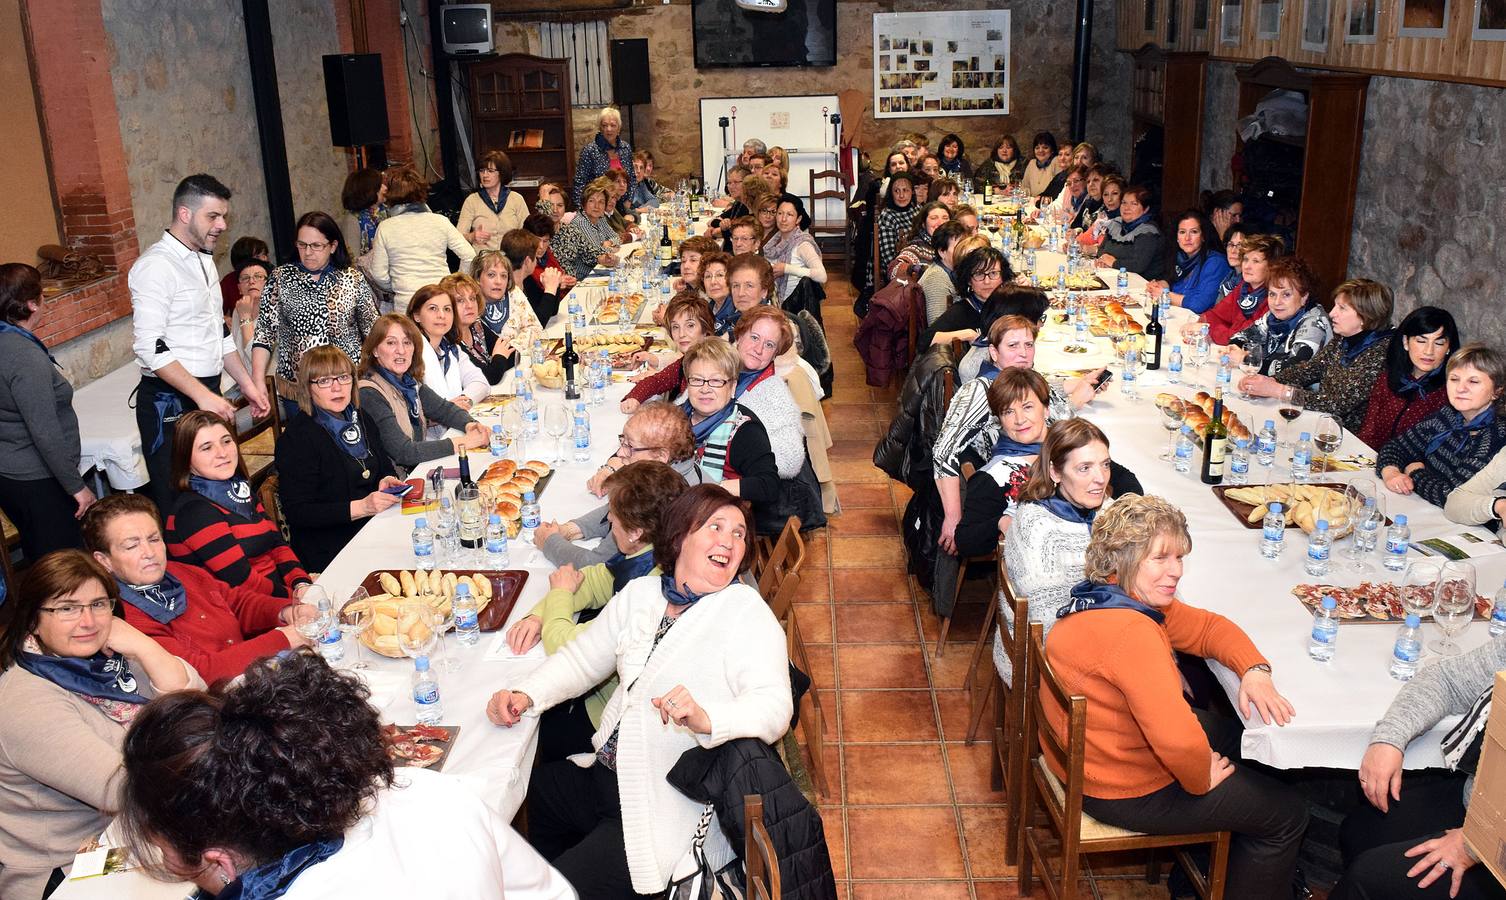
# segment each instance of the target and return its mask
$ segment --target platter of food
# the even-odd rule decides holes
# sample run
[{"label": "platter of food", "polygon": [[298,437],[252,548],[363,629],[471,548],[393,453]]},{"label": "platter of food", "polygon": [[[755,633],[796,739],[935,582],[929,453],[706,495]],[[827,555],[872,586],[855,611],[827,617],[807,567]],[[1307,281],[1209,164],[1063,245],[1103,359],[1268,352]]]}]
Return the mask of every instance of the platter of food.
[{"label": "platter of food", "polygon": [[553,477],[554,472],[548,463],[536,460],[527,461],[521,465],[510,459],[502,459],[490,464],[477,481],[484,498],[490,505],[490,512],[498,514],[508,529],[509,537],[516,537],[521,527],[521,508],[524,494],[531,490],[538,500]]},{"label": "platter of food", "polygon": [[403,657],[399,635],[424,636],[432,630],[411,607],[412,603],[427,602],[443,616],[448,617],[459,584],[465,584],[478,604],[481,631],[496,631],[504,625],[528,577],[526,570],[464,570],[436,571],[383,569],[370,572],[361,583],[369,597],[349,601],[341,610],[347,611],[355,604],[366,604],[373,614],[372,626],[361,633],[361,642],[376,653],[393,658]]},{"label": "platter of food", "polygon": [[1037,285],[1043,290],[1092,291],[1099,291],[1108,290],[1109,286],[1097,274],[1087,273],[1073,273],[1067,275],[1065,287],[1059,284],[1059,278],[1057,274],[1051,274],[1039,276]]},{"label": "platter of food", "polygon": [[1345,485],[1340,483],[1310,483],[1302,484],[1285,483],[1281,484],[1234,486],[1222,485],[1212,487],[1215,494],[1247,529],[1259,530],[1271,503],[1281,502],[1288,528],[1299,528],[1305,533],[1311,533],[1320,519],[1328,520],[1331,536],[1336,540],[1351,533],[1348,501],[1345,495]]},{"label": "platter of food", "polygon": [[[1182,400],[1185,410],[1184,424],[1192,427],[1200,443],[1210,422],[1215,399],[1205,391],[1198,391],[1189,399],[1180,398],[1173,394],[1161,393],[1156,396],[1156,403],[1160,404],[1173,400]],[[1222,414],[1222,419],[1227,428],[1230,442],[1252,439],[1252,432],[1239,416],[1226,407]]]},{"label": "platter of food", "polygon": [[[1406,615],[1405,592],[1419,593],[1414,609],[1427,603],[1426,596],[1434,593],[1435,585],[1419,585],[1401,586],[1386,582],[1362,582],[1351,587],[1322,584],[1301,584],[1292,588],[1292,594],[1308,609],[1315,610],[1321,605],[1324,597],[1333,597],[1336,602],[1336,613],[1341,622],[1370,623],[1380,622],[1391,623],[1403,620]],[[1493,601],[1477,594],[1475,604],[1475,619],[1489,619]]]},{"label": "platter of food", "polygon": [[596,322],[606,325],[619,324],[625,316],[629,322],[636,322],[645,302],[645,295],[640,292],[634,292],[629,294],[609,294],[596,309],[594,318]]},{"label": "platter of food", "polygon": [[461,726],[435,726],[420,724],[409,726],[386,724],[381,729],[389,758],[397,767],[429,768],[438,771],[443,767],[458,736]]}]

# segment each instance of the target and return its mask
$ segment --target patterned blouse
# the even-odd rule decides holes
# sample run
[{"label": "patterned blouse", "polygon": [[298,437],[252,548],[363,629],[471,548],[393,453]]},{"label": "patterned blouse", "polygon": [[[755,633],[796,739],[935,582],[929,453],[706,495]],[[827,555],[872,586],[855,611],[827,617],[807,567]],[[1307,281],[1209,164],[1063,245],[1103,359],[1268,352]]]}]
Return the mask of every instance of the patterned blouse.
[{"label": "patterned blouse", "polygon": [[579,214],[558,231],[552,242],[552,249],[564,270],[578,279],[585,278],[596,265],[598,257],[605,253],[604,244],[608,241],[616,241],[618,237],[607,216],[603,216],[593,224],[585,214]]},{"label": "patterned blouse", "polygon": [[898,208],[886,207],[880,211],[876,223],[880,271],[887,273],[890,264],[899,250],[904,237],[910,230],[918,207],[913,202],[908,208]]},{"label": "patterned blouse", "polygon": [[1351,359],[1345,359],[1349,338],[1338,337],[1328,343],[1311,360],[1286,364],[1276,376],[1276,381],[1296,388],[1292,400],[1297,405],[1338,416],[1347,431],[1358,432],[1365,420],[1371,388],[1378,376],[1383,377],[1391,339],[1390,334],[1383,333]]},{"label": "patterned blouse", "polygon": [[604,175],[612,166],[611,156],[615,154],[628,180],[626,196],[632,196],[636,183],[636,179],[632,162],[633,151],[628,141],[619,136],[615,148],[610,147],[599,133],[579,151],[572,188],[572,199],[577,209],[583,208],[583,193],[585,186],[595,179]]},{"label": "patterned blouse", "polygon": [[270,277],[260,303],[253,343],[276,353],[275,375],[290,382],[296,381],[298,362],[303,353],[315,346],[334,345],[343,350],[358,367],[362,342],[379,315],[369,284],[359,270],[352,267],[328,270],[318,276],[310,274],[297,265],[278,266]]}]

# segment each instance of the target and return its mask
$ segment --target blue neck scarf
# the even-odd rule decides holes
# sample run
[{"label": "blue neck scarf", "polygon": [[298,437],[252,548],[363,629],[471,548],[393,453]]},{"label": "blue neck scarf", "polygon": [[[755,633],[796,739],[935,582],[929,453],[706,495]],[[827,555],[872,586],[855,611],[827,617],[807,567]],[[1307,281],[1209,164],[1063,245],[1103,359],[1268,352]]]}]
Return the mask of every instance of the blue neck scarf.
[{"label": "blue neck scarf", "polygon": [[616,151],[620,145],[622,139],[618,138],[616,143],[609,143],[599,131],[595,137],[594,141],[601,150],[608,152]]},{"label": "blue neck scarf", "polygon": [[97,699],[143,705],[147,699],[138,692],[136,678],[131,674],[125,657],[99,652],[88,658],[50,656],[21,650],[16,653],[16,662],[21,668],[70,692]]},{"label": "blue neck scarf", "polygon": [[510,306],[509,291],[505,291],[500,299],[486,302],[483,308],[481,317],[485,327],[495,334],[500,333],[510,314]]},{"label": "blue neck scarf", "polygon": [[1201,268],[1208,255],[1206,247],[1194,255],[1190,255],[1179,249],[1177,251],[1174,272],[1174,281],[1180,283],[1189,276],[1200,273]]},{"label": "blue neck scarf", "polygon": [[218,900],[274,900],[283,896],[297,878],[310,868],[331,857],[343,847],[344,835],[332,839],[314,842],[297,847],[281,857],[241,873],[239,877],[225,886],[218,896]]},{"label": "blue neck scarf", "polygon": [[1268,291],[1268,285],[1263,285],[1257,289],[1251,287],[1248,283],[1241,281],[1238,290],[1237,303],[1240,310],[1246,318],[1252,317],[1259,306],[1266,298]]},{"label": "blue neck scarf", "polygon": [[332,438],[337,446],[354,460],[361,461],[370,455],[358,412],[354,406],[349,406],[342,415],[337,416],[318,407],[314,408],[314,418]]},{"label": "blue neck scarf", "polygon": [[1088,195],[1085,190],[1083,193],[1075,198],[1070,198],[1071,208],[1073,209],[1074,213],[1082,208],[1083,204],[1088,200]]},{"label": "blue neck scarf", "polygon": [[1006,457],[1015,458],[1033,455],[1039,455],[1042,446],[1040,442],[1030,443],[1023,443],[1015,441],[1006,434],[1002,434],[993,448],[992,458]]},{"label": "blue neck scarf", "polygon": [[612,575],[614,593],[622,590],[630,580],[649,574],[654,566],[654,556],[651,545],[630,557],[620,551],[605,561],[605,566]]},{"label": "blue neck scarf", "polygon": [[1132,597],[1119,586],[1115,584],[1098,584],[1084,580],[1071,589],[1069,602],[1058,609],[1058,618],[1064,618],[1069,615],[1086,610],[1099,609],[1130,609],[1147,616],[1159,625],[1164,624],[1165,618],[1163,613]]},{"label": "blue neck scarf", "polygon": [[1456,454],[1462,452],[1467,445],[1474,431],[1493,425],[1496,417],[1495,406],[1491,405],[1467,422],[1463,421],[1461,413],[1451,407],[1448,408],[1450,416],[1456,422],[1448,428],[1433,437],[1426,446],[1424,456],[1431,456],[1437,451],[1452,437],[1458,436],[1458,444],[1450,449]]},{"label": "blue neck scarf", "polygon": [[1132,220],[1122,220],[1122,230],[1126,235],[1142,224],[1151,221],[1151,212],[1148,210],[1140,216]]},{"label": "blue neck scarf", "polygon": [[738,374],[734,395],[734,399],[741,397],[753,384],[759,381],[766,375],[772,374],[773,364],[763,369],[750,371],[743,371]]},{"label": "blue neck scarf", "polygon": [[1278,319],[1272,311],[1267,313],[1266,331],[1269,337],[1284,340],[1301,322],[1307,313],[1308,307],[1304,306],[1291,316],[1284,320]]},{"label": "blue neck scarf", "polygon": [[1054,152],[1051,157],[1049,157],[1044,161],[1032,158],[1031,162],[1037,169],[1044,170],[1048,168],[1054,159],[1056,154]]},{"label": "blue neck scarf", "polygon": [[687,586],[683,587],[677,586],[672,575],[661,575],[661,588],[665,597],[671,604],[688,606],[696,603],[706,595],[693,593]]},{"label": "blue neck scarf", "polygon": [[1345,365],[1353,364],[1363,352],[1383,339],[1390,338],[1393,333],[1393,329],[1377,329],[1368,331],[1364,331],[1352,336],[1342,338],[1342,358]]},{"label": "blue neck scarf", "polygon": [[417,381],[411,374],[405,373],[399,377],[381,365],[375,365],[375,371],[398,390],[406,400],[408,405],[410,418],[415,422],[420,421],[421,417],[420,390]]},{"label": "blue neck scarf", "polygon": [[254,495],[247,480],[238,476],[223,480],[208,479],[190,473],[189,480],[190,489],[223,508],[248,519],[254,519],[256,515]]},{"label": "blue neck scarf", "polygon": [[[702,447],[711,433],[731,415],[736,407],[736,401],[734,397],[727,405],[698,424],[692,423],[692,429],[693,439],[696,447]],[[695,412],[688,398],[681,406],[688,416],[693,416]]]},{"label": "blue neck scarf", "polygon": [[1398,386],[1393,393],[1403,397],[1410,393],[1415,393],[1418,399],[1425,397],[1430,391],[1436,388],[1444,369],[1444,365],[1439,367],[1425,374],[1420,378],[1413,378],[1410,373],[1410,368],[1400,376]]},{"label": "blue neck scarf", "polygon": [[458,347],[447,336],[440,339],[436,352],[443,372],[448,375],[451,365],[458,359],[459,353]]},{"label": "blue neck scarf", "polygon": [[323,267],[317,270],[309,269],[299,261],[294,263],[298,270],[308,276],[316,284],[322,283],[325,277],[333,271],[332,263],[328,263]]},{"label": "blue neck scarf", "polygon": [[1057,517],[1068,522],[1086,525],[1091,527],[1100,509],[1087,509],[1080,507],[1061,496],[1059,493],[1036,502]]},{"label": "blue neck scarf", "polygon": [[992,383],[1000,372],[1000,369],[990,356],[984,360],[979,369],[978,376]]},{"label": "blue neck scarf", "polygon": [[159,583],[148,585],[132,585],[116,578],[122,599],[160,624],[167,625],[186,612],[186,586],[175,576],[167,572]]},{"label": "blue neck scarf", "polygon": [[7,333],[19,334],[29,340],[45,353],[53,364],[61,368],[44,343],[32,332],[18,325],[0,320],[0,334]]},{"label": "blue neck scarf", "polygon": [[942,156],[938,157],[938,161],[941,169],[946,172],[951,173],[957,173],[961,171],[962,167],[962,157],[960,153],[956,158],[949,160]]},{"label": "blue neck scarf", "polygon": [[730,293],[721,306],[714,312],[715,326],[715,333],[720,337],[731,333],[740,319],[741,313],[734,304]]},{"label": "blue neck scarf", "polygon": [[499,187],[498,197],[495,203],[491,200],[489,192],[484,188],[479,188],[476,193],[487,208],[495,215],[500,215],[509,198],[510,189],[504,185]]}]

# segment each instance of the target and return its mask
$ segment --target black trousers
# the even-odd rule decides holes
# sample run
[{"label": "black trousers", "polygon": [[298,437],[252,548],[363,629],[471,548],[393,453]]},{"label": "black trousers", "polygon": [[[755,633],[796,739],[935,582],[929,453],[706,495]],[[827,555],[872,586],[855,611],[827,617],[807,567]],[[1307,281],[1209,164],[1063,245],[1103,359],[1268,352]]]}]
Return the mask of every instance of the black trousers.
[{"label": "black trousers", "polygon": [[527,800],[529,842],[562,873],[583,900],[635,900],[642,896],[634,892],[627,864],[616,773],[597,763],[586,770],[566,760],[537,767],[530,782]]},{"label": "black trousers", "polygon": [[[1418,891],[1417,880],[1406,875],[1419,859],[1405,856],[1407,850],[1449,829],[1461,827],[1464,819],[1463,791],[1466,777],[1456,773],[1404,772],[1400,800],[1393,800],[1387,813],[1380,812],[1365,801],[1344,819],[1339,840],[1347,871],[1330,896],[1331,900],[1372,900],[1399,896],[1442,899],[1448,897],[1452,876],[1441,877],[1427,888]],[[1503,900],[1506,890],[1483,865],[1476,864],[1465,873],[1458,896],[1459,900]]]},{"label": "black trousers", "polygon": [[48,553],[61,549],[82,548],[81,532],[74,514],[77,508],[76,500],[53,478],[34,480],[17,480],[0,476],[0,507],[19,530],[22,552],[28,562],[33,563]]},{"label": "black trousers", "polygon": [[[177,415],[169,415],[164,419],[158,410],[157,397],[175,396],[181,405],[181,412],[185,413],[198,408],[194,401],[163,380],[152,376],[143,376],[135,394],[135,411],[149,483],[141,490],[156,503],[164,518],[170,510],[175,492],[170,484],[172,451],[175,438]],[[197,379],[214,394],[220,394],[220,376]]]},{"label": "black trousers", "polygon": [[588,715],[584,696],[557,705],[540,715],[539,734],[535,765],[540,766],[564,760],[570,755],[593,752],[592,738],[596,730]]}]

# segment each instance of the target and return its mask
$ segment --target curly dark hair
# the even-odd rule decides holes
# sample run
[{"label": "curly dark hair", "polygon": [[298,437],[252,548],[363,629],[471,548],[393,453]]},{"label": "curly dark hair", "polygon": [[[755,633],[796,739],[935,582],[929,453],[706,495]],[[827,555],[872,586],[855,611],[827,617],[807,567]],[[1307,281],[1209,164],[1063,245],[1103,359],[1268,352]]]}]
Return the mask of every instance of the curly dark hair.
[{"label": "curly dark hair", "polygon": [[663,573],[673,576],[681,547],[686,537],[703,526],[719,510],[729,506],[737,509],[745,518],[747,547],[738,570],[739,574],[748,570],[753,558],[754,520],[749,502],[733,495],[717,484],[703,483],[689,488],[664,511],[653,541],[655,561]]},{"label": "curly dark hair", "polygon": [[[125,780],[122,790],[120,818],[136,860],[158,859],[148,846],[164,847],[191,869],[198,868],[207,849],[227,849],[243,855],[253,866],[274,859],[301,845],[342,835],[355,824],[378,792],[395,780],[376,710],[368,704],[369,692],[357,677],[334,670],[317,654],[304,649],[261,660],[247,668],[242,684],[217,692],[184,691],[163,695],[141,709],[123,745]],[[154,875],[179,881],[186,875],[158,865]]]}]

